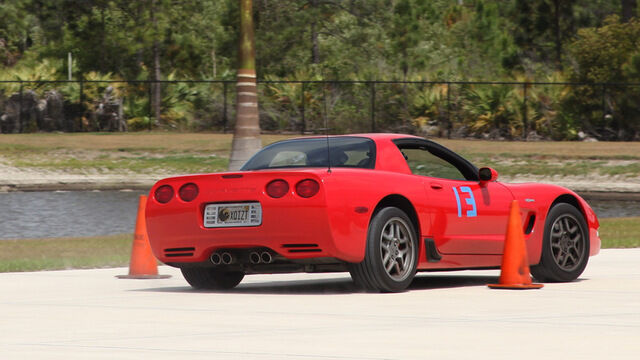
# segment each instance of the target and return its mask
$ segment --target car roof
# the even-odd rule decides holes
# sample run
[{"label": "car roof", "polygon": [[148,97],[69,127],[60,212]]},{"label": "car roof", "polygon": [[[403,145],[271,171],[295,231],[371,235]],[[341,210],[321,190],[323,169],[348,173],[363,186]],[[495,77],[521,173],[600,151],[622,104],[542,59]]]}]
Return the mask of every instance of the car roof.
[{"label": "car roof", "polygon": [[330,135],[315,135],[311,136],[294,138],[290,139],[291,140],[299,139],[320,138],[324,138],[328,136],[331,137],[362,137],[369,138],[375,141],[380,140],[389,140],[409,138],[423,139],[422,137],[414,136],[414,135],[391,133],[357,133],[355,134],[334,135],[328,134]]}]

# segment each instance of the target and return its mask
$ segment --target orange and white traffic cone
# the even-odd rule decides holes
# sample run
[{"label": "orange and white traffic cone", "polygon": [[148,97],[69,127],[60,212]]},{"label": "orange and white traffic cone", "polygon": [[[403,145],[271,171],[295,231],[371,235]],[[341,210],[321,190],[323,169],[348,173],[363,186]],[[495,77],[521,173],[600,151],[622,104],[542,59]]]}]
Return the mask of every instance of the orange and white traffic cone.
[{"label": "orange and white traffic cone", "polygon": [[488,284],[489,287],[495,289],[538,289],[543,287],[543,284],[538,284],[532,283],[526,250],[526,247],[520,214],[520,209],[517,201],[515,199],[511,205],[504,248],[499,284]]},{"label": "orange and white traffic cone", "polygon": [[145,212],[147,196],[141,194],[139,201],[137,217],[129,269],[129,274],[116,276],[119,278],[136,279],[156,279],[169,278],[171,275],[158,275],[157,261],[152,252],[148,238],[145,217]]}]

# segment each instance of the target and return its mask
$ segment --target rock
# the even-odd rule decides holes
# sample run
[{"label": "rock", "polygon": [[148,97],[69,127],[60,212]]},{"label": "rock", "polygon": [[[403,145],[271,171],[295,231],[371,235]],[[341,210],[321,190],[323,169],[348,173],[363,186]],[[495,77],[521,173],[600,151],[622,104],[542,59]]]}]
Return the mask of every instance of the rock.
[{"label": "rock", "polygon": [[457,128],[454,128],[451,132],[451,137],[454,138],[458,139],[461,138],[466,138],[469,136],[469,132],[467,127],[468,126],[464,125]]},{"label": "rock", "polygon": [[96,109],[94,114],[96,123],[98,127],[98,130],[105,131],[127,131],[127,124],[123,114],[123,98],[117,97],[112,86],[108,86],[105,90],[103,96],[96,105]]},{"label": "rock", "polygon": [[19,113],[21,112],[20,95],[19,93],[13,93],[6,102],[5,105],[4,113],[2,117],[2,123],[0,124],[4,133],[19,133],[21,130],[21,125]]},{"label": "rock", "polygon": [[540,141],[544,140],[544,137],[540,135],[534,130],[532,130],[527,134],[526,139],[528,141]]},{"label": "rock", "polygon": [[436,137],[441,136],[442,131],[441,130],[439,126],[433,125],[422,125],[420,129],[421,134],[427,137]]},{"label": "rock", "polygon": [[584,140],[587,136],[583,131],[579,131],[577,135],[579,140]]},{"label": "rock", "polygon": [[[20,105],[21,111],[20,121],[21,125],[20,130],[22,132],[34,132],[38,130],[38,125],[41,124],[42,118],[42,113],[38,107],[39,101],[39,97],[35,91],[31,90],[23,91],[22,97],[22,101]],[[19,93],[18,96],[19,99]]]},{"label": "rock", "polygon": [[491,140],[504,141],[506,137],[502,136],[500,129],[493,129],[488,133],[484,133],[482,134],[482,138],[486,140]]},{"label": "rock", "polygon": [[53,90],[45,92],[46,106],[45,112],[43,118],[43,130],[50,131],[56,131],[65,130],[65,126],[64,99],[62,94],[56,90]]}]

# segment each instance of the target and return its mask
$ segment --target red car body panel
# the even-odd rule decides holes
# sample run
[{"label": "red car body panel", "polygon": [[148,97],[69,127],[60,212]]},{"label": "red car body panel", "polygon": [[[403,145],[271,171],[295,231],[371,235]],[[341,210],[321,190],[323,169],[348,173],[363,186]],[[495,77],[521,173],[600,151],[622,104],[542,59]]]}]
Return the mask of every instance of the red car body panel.
[{"label": "red car body panel", "polygon": [[[146,209],[146,220],[152,250],[160,261],[171,264],[184,264],[205,262],[213,252],[219,249],[243,249],[266,247],[288,260],[331,258],[344,262],[357,263],[363,260],[369,224],[377,208],[388,199],[407,201],[415,213],[415,223],[420,245],[418,270],[428,270],[495,267],[500,266],[510,202],[518,200],[521,210],[523,227],[527,230],[525,237],[530,264],[537,264],[540,260],[545,219],[550,207],[560,199],[576,203],[585,217],[589,230],[591,256],[599,253],[600,241],[597,231],[599,224],[594,212],[584,200],[570,190],[557,186],[541,184],[507,184],[492,182],[449,180],[413,174],[394,140],[420,138],[393,134],[364,134],[351,136],[369,138],[375,142],[375,169],[345,168],[313,168],[262,170],[183,176],[159,180],[151,190]],[[204,207],[212,203],[260,202],[262,209],[261,225],[250,227],[206,228],[203,221]],[[160,186],[169,185],[176,191],[186,183],[195,183],[200,190],[196,200],[185,202],[176,195],[166,205],[156,201],[155,192]],[[296,183],[311,178],[320,184],[319,193],[309,198],[303,198],[295,192]],[[289,184],[289,190],[282,198],[271,198],[266,191],[267,183],[280,178]],[[441,258],[437,261],[429,261],[424,239],[432,239]]]}]

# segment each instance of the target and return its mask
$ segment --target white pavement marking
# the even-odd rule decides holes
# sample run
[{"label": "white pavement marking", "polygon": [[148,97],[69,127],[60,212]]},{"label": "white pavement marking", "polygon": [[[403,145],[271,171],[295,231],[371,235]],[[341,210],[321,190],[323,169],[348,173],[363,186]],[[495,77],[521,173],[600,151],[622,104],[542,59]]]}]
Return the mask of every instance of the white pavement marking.
[{"label": "white pavement marking", "polygon": [[608,250],[593,258],[579,281],[561,284],[548,284],[541,290],[489,290],[485,284],[496,280],[499,271],[474,271],[420,274],[407,292],[396,294],[370,294],[356,292],[347,274],[248,275],[238,288],[227,292],[193,291],[175,268],[160,267],[160,273],[174,275],[170,280],[120,280],[113,276],[128,272],[125,268],[0,274],[0,359],[264,359],[556,359],[637,359],[640,347],[640,249]]}]

